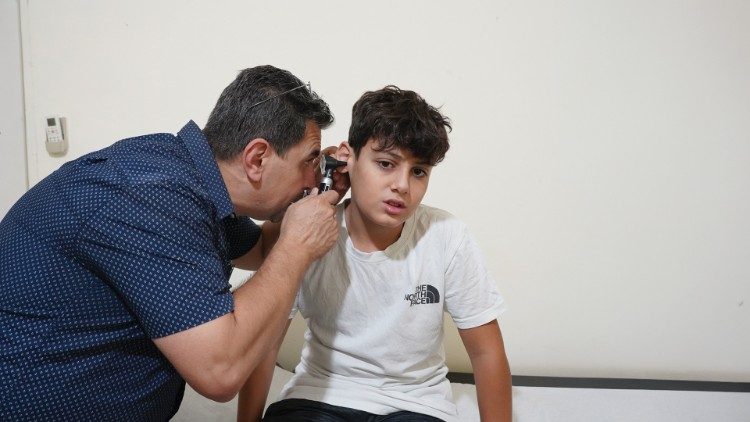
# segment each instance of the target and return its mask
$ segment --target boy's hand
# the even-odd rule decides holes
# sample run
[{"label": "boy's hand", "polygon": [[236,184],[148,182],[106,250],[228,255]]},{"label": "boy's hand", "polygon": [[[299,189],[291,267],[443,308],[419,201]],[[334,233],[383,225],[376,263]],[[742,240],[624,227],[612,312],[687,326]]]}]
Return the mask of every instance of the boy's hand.
[{"label": "boy's hand", "polygon": [[296,252],[306,254],[311,262],[323,256],[334,244],[338,237],[338,224],[335,218],[335,205],[339,199],[339,194],[335,191],[328,191],[318,195],[318,189],[314,188],[310,194],[289,206],[281,224],[279,239],[277,245],[284,243]]}]

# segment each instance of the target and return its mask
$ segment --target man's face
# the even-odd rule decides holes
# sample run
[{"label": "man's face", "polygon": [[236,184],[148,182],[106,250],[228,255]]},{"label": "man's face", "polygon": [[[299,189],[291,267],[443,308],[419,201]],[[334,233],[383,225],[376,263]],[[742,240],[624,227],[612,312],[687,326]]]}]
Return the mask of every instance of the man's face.
[{"label": "man's face", "polygon": [[303,139],[299,143],[287,150],[284,158],[274,154],[263,174],[264,181],[265,203],[259,205],[267,210],[267,219],[274,221],[280,221],[289,205],[301,197],[303,189],[312,189],[316,183],[316,177],[321,149],[321,129],[316,123],[308,121]]},{"label": "man's face", "polygon": [[352,154],[348,160],[348,169],[351,185],[352,200],[350,206],[353,212],[359,213],[366,222],[382,228],[399,228],[415,211],[421,202],[427,189],[432,166],[415,158],[409,151],[396,148],[380,151],[373,149],[378,143],[371,139],[361,150],[357,158]]}]

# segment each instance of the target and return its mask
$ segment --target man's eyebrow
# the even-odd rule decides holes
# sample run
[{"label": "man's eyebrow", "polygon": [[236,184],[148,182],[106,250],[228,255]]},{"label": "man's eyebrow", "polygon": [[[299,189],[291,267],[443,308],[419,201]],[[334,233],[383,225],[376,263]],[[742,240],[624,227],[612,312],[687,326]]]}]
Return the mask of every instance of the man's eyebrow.
[{"label": "man's eyebrow", "polygon": [[321,149],[319,148],[315,148],[308,154],[307,158],[314,158],[318,157],[321,153]]}]

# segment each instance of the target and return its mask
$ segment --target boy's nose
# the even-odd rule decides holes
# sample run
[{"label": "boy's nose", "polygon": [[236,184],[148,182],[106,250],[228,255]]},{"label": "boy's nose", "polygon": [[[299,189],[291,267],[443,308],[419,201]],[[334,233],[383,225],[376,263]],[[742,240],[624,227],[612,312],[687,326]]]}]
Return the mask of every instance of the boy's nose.
[{"label": "boy's nose", "polygon": [[408,170],[403,172],[400,172],[396,175],[392,181],[392,189],[399,192],[403,194],[408,193],[409,189],[409,183],[410,179]]}]

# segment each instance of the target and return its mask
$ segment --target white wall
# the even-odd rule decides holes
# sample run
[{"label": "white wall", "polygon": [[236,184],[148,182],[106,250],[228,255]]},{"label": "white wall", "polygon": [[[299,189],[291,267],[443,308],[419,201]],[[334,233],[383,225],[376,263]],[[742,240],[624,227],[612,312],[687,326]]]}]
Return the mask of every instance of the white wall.
[{"label": "white wall", "polygon": [[[156,131],[176,131],[190,117],[202,126],[222,88],[244,67],[269,63],[292,70],[328,100],[338,120],[324,135],[324,145],[345,140],[351,106],[363,91],[392,83],[418,91],[453,118],[452,149],[434,174],[426,203],[450,210],[469,223],[511,309],[500,321],[515,375],[600,376],[750,381],[750,140],[750,3],[741,1],[494,1],[331,2],[165,1],[108,2],[76,0],[53,2],[23,0],[26,109],[33,183],[68,160],[127,136]],[[48,157],[42,144],[44,115],[59,114],[69,117],[70,153],[62,159]],[[448,344],[454,369],[467,368],[454,332]]]},{"label": "white wall", "polygon": [[0,220],[10,208],[27,189],[24,120],[21,55],[21,44],[18,0],[0,1],[0,182],[3,186],[0,190]]}]

